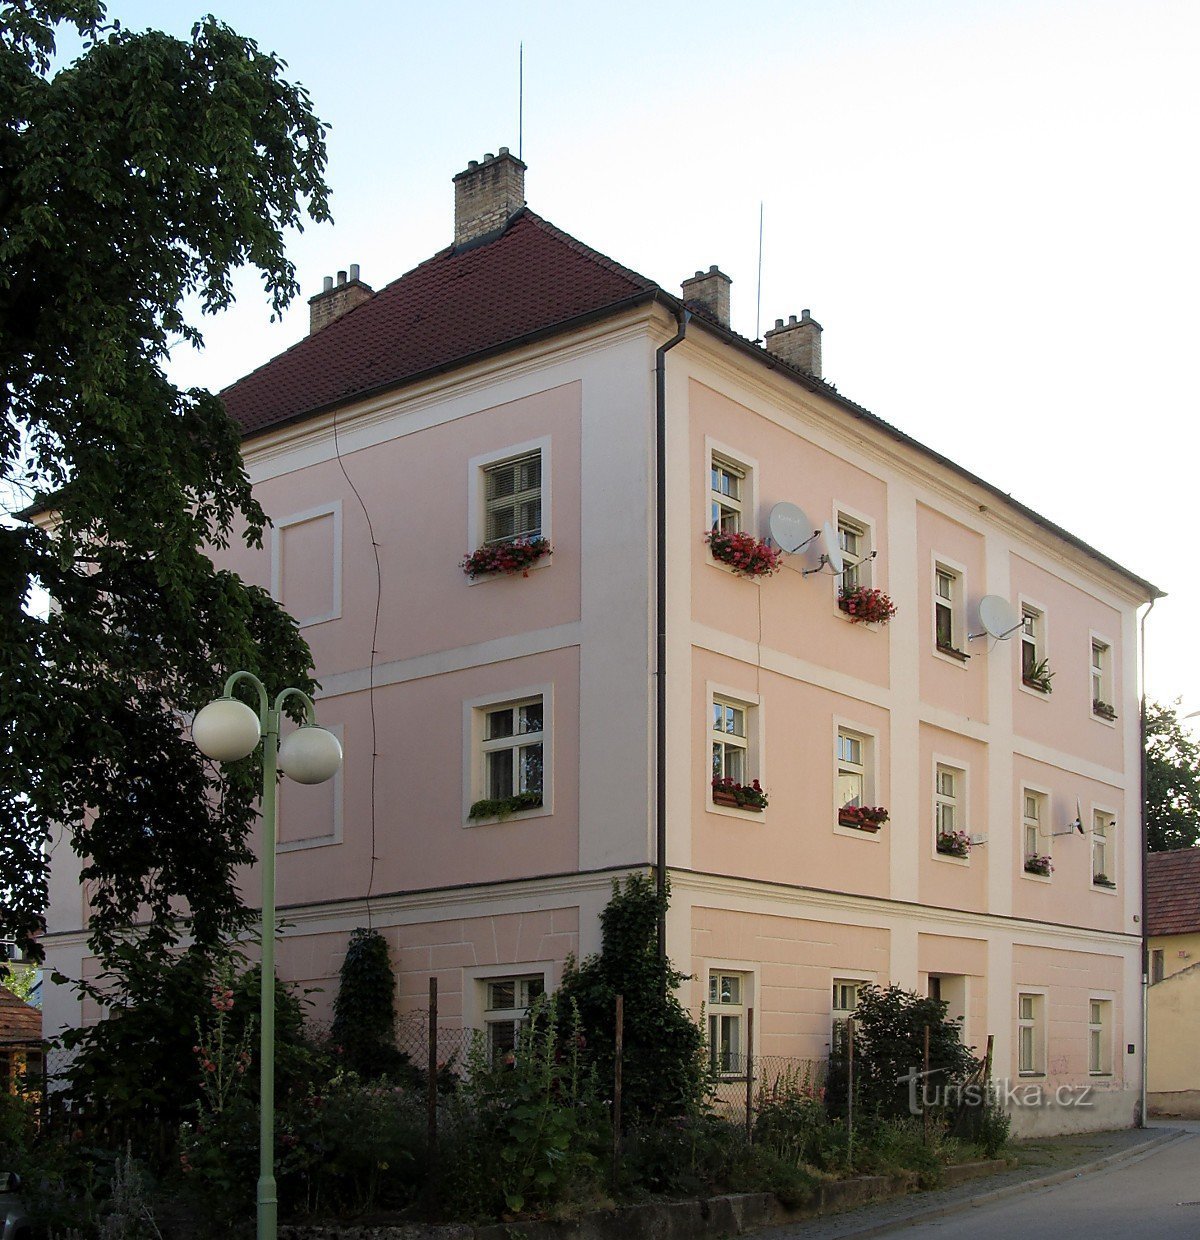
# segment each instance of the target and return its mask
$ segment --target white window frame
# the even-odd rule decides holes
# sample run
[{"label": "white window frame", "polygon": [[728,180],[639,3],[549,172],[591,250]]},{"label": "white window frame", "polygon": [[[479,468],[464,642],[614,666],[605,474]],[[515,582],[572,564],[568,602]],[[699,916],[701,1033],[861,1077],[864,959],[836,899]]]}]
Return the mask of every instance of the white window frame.
[{"label": "white window frame", "polygon": [[[1114,665],[1114,647],[1112,642],[1105,636],[1093,630],[1089,632],[1089,683],[1091,695],[1089,709],[1093,719],[1110,727],[1116,728],[1116,720],[1111,720],[1094,711],[1094,701],[1099,700],[1116,709]],[[1098,647],[1101,652],[1101,662],[1098,672],[1095,661],[1095,654]]]},{"label": "white window frame", "polygon": [[466,1027],[478,1031],[487,1039],[486,1013],[500,1009],[487,1009],[487,983],[541,977],[545,994],[551,994],[556,967],[549,962],[539,961],[508,963],[463,968],[463,1022]]},{"label": "white window frame", "polygon": [[[1047,789],[1030,784],[1022,783],[1020,797],[1021,821],[1021,847],[1020,851],[1021,869],[1020,873],[1024,878],[1044,882],[1050,882],[1052,877],[1031,873],[1025,870],[1024,865],[1030,854],[1028,843],[1028,833],[1032,825],[1036,844],[1033,850],[1039,855],[1053,858],[1052,847],[1052,835],[1043,833],[1046,829],[1051,802],[1050,793]],[[1031,796],[1037,799],[1038,816],[1032,820],[1026,813],[1026,798]]]},{"label": "white window frame", "polygon": [[[756,527],[758,462],[727,444],[706,436],[704,446],[704,458],[705,468],[703,492],[704,506],[702,529],[710,532],[712,528],[712,517],[711,510],[714,494],[711,486],[713,465],[718,462],[740,473],[742,477],[741,496],[739,502],[740,522],[739,529],[743,532],[755,534]],[[715,559],[710,555],[708,559],[710,564],[727,572],[733,572],[729,566]]]},{"label": "white window frame", "polygon": [[879,730],[843,717],[835,716],[833,720],[832,743],[832,769],[834,777],[832,795],[832,819],[834,833],[850,838],[881,842],[883,832],[869,832],[841,825],[838,820],[838,812],[842,807],[839,786],[842,765],[839,755],[839,738],[842,733],[847,733],[863,742],[862,755],[862,768],[863,784],[862,803],[871,806],[879,805]]},{"label": "white window frame", "polygon": [[[1021,618],[1021,623],[1017,630],[1018,686],[1023,692],[1041,700],[1047,699],[1050,695],[1027,684],[1025,678],[1025,652],[1027,645],[1032,649],[1034,665],[1049,657],[1048,624],[1047,610],[1044,605],[1025,596],[1018,598],[1018,612]],[[1032,635],[1026,632],[1026,618],[1031,617],[1034,622]]]},{"label": "white window frame", "polygon": [[[1113,1042],[1115,1005],[1112,993],[1091,993],[1088,1000],[1088,1074],[1092,1077],[1111,1077],[1114,1073],[1114,1052]],[[1099,1005],[1099,1019],[1097,1019],[1096,1005]]]},{"label": "white window frame", "polygon": [[[1018,1077],[1037,1077],[1046,1075],[1046,1038],[1048,1025],[1047,1012],[1047,992],[1043,989],[1022,987],[1017,991],[1016,1006],[1016,1037],[1015,1041],[1017,1073]],[[1028,1060],[1029,1067],[1023,1066],[1023,1044],[1027,1041],[1032,1052]],[[1023,999],[1031,999],[1031,1015],[1025,1017]],[[1022,1038],[1025,1028],[1031,1031],[1028,1039]]]},{"label": "white window frame", "polygon": [[[951,856],[937,851],[937,842],[943,828],[941,807],[948,805],[952,812],[953,821],[952,832],[967,832],[969,797],[969,771],[961,761],[946,755],[935,754],[933,760],[933,809],[932,814],[933,836],[933,855],[936,860],[962,866],[969,865],[971,859]],[[949,798],[940,791],[940,776],[944,773],[953,775],[955,786],[953,797]]]},{"label": "white window frame", "polygon": [[[282,842],[277,839],[275,852],[279,854],[341,844],[343,840],[344,775],[345,765],[344,760],[338,767],[331,780],[333,801],[333,822],[330,834]],[[344,723],[330,723],[322,721],[321,726],[336,736],[344,752]]]},{"label": "white window frame", "polygon": [[[936,552],[931,555],[931,603],[934,640],[932,650],[934,657],[947,664],[966,669],[969,656],[966,651],[967,637],[966,612],[967,584],[967,572],[964,565]],[[951,633],[950,647],[946,648],[939,644],[939,611],[944,608],[949,610]],[[947,601],[940,592],[942,575],[950,579],[952,594]],[[957,654],[949,653],[952,648]]]},{"label": "white window frame", "polygon": [[714,804],[712,797],[712,782],[713,775],[712,748],[717,736],[714,726],[714,703],[720,702],[744,711],[746,732],[745,743],[745,777],[739,782],[749,785],[755,778],[764,784],[764,761],[763,724],[764,714],[761,695],[709,681],[706,685],[704,735],[706,740],[706,764],[705,768],[707,809],[711,812],[756,821],[763,819],[763,812],[750,811],[739,807]]},{"label": "white window frame", "polygon": [[[553,541],[552,520],[553,510],[551,437],[543,436],[474,456],[468,460],[467,547],[470,552],[487,545],[487,472],[489,468],[538,452],[541,457],[541,528],[539,537]],[[542,556],[528,567],[528,571],[550,568],[554,556]],[[501,579],[504,575],[482,574],[468,581],[473,586]]]},{"label": "white window frame", "polygon": [[[754,973],[743,966],[734,966],[710,962],[706,975],[705,998],[705,1029],[710,1067],[723,1080],[746,1079],[747,1024],[746,1012],[754,1005]],[[741,1062],[729,1067],[721,1066],[722,1054],[713,1044],[714,1022],[734,1021],[739,1050],[733,1053],[739,1056]],[[738,979],[740,1001],[736,1003],[714,1002],[712,998],[712,982],[722,978]]]},{"label": "white window frame", "polygon": [[[875,975],[857,970],[837,969],[831,970],[826,992],[830,1000],[829,1035],[829,1048],[834,1049],[837,1027],[857,1011],[857,991],[863,986],[877,981]],[[854,1007],[849,1009],[833,1006],[837,987],[854,986],[856,991]]]},{"label": "white window frame", "polygon": [[507,705],[516,706],[541,698],[543,713],[543,769],[542,806],[519,811],[507,817],[504,822],[523,821],[530,818],[546,816],[553,812],[553,770],[554,764],[553,683],[519,687],[471,699],[463,703],[464,754],[463,771],[463,826],[470,828],[494,824],[500,821],[494,818],[472,819],[468,818],[470,806],[487,795],[485,732],[487,713]]},{"label": "white window frame", "polygon": [[343,533],[341,500],[337,500],[274,520],[271,530],[271,597],[282,605],[283,582],[283,534],[286,529],[328,516],[333,517],[332,578],[332,597],[330,610],[321,614],[296,618],[297,628],[305,628],[341,618],[343,603]]},{"label": "white window frame", "polygon": [[[709,530],[727,533],[743,532],[746,528],[745,499],[748,486],[745,468],[714,452],[709,463],[710,484],[709,489]],[[736,494],[722,486],[713,486],[713,475],[718,475],[718,482],[727,480],[736,486]]]},{"label": "white window frame", "polygon": [[857,530],[860,538],[860,547],[854,558],[860,562],[844,569],[843,573],[832,575],[835,602],[843,588],[854,588],[847,583],[852,578],[856,586],[869,589],[873,587],[874,580],[872,552],[876,549],[875,538],[875,523],[873,519],[846,505],[835,503],[833,507],[833,517],[832,526],[837,535],[839,546],[847,557],[842,536],[844,526]]},{"label": "white window frame", "polygon": [[[933,998],[935,988],[940,992],[935,996],[947,1004],[946,1018],[959,1023],[960,1029],[964,1030],[963,1040],[966,1041],[965,1030],[970,1004],[970,985],[971,979],[969,975],[932,971],[927,974],[927,994]],[[951,990],[958,993],[949,996],[945,993],[947,982],[952,984]]]},{"label": "white window frame", "polygon": [[[1115,834],[1117,823],[1117,811],[1098,805],[1092,805],[1090,839],[1091,873],[1093,889],[1100,892],[1114,895],[1118,893],[1115,885],[1111,888],[1101,885],[1096,885],[1094,881],[1098,873],[1102,873],[1116,885],[1117,881],[1115,872],[1117,856]],[[1097,849],[1101,851],[1102,869],[1098,871],[1096,867]],[[1102,832],[1096,829],[1101,825],[1105,828]]]}]

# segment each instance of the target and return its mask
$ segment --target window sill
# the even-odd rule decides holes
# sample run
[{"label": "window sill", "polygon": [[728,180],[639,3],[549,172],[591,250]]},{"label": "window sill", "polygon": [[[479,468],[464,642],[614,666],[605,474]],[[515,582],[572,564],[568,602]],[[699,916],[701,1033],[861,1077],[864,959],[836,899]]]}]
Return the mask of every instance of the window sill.
[{"label": "window sill", "polygon": [[331,835],[291,841],[281,841],[276,843],[276,855],[337,845],[343,842],[341,838]]},{"label": "window sill", "polygon": [[1052,883],[1052,875],[1044,875],[1022,869],[1020,876],[1025,879],[1034,880],[1046,884]]},{"label": "window sill", "polygon": [[1040,687],[1022,678],[1018,685],[1023,692],[1042,700],[1047,700],[1050,696],[1051,690]]},{"label": "window sill", "polygon": [[1099,714],[1093,711],[1091,716],[1094,721],[1105,725],[1110,728],[1115,729],[1117,724],[1117,716],[1110,718],[1105,715]]},{"label": "window sill", "polygon": [[935,848],[932,858],[936,861],[956,864],[961,867],[970,866],[970,857],[959,857],[952,854],[940,852]]},{"label": "window sill", "polygon": [[710,797],[706,807],[707,811],[714,814],[740,819],[745,821],[756,822],[763,820],[765,812],[763,808],[750,809],[744,806],[730,805],[714,802]]},{"label": "window sill", "polygon": [[1092,891],[1112,896],[1116,896],[1120,893],[1115,885],[1100,884],[1092,882]]},{"label": "window sill", "polygon": [[544,804],[539,807],[516,811],[506,815],[502,818],[497,816],[466,819],[461,825],[466,829],[498,825],[504,825],[552,815],[552,810],[550,806]]},{"label": "window sill", "polygon": [[844,824],[836,820],[833,827],[834,833],[848,838],[867,839],[877,842],[881,841],[883,837],[880,828],[871,829]]},{"label": "window sill", "polygon": [[959,662],[965,665],[971,657],[968,653],[952,646],[936,645],[935,652],[942,656]]},{"label": "window sill", "polygon": [[486,583],[515,579],[519,580],[534,572],[550,568],[553,564],[553,555],[545,555],[529,565],[525,569],[512,572],[499,572],[482,574],[473,578],[467,578],[467,584],[472,587],[479,586]]},{"label": "window sill", "polygon": [[1022,1079],[1045,1079],[1046,1075],[1045,1071],[1018,1071],[1018,1077]]}]

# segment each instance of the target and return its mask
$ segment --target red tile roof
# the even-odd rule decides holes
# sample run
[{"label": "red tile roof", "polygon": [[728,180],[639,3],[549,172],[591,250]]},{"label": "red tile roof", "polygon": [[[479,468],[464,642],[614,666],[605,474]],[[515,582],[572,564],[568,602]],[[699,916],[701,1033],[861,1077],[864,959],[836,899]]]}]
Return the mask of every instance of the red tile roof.
[{"label": "red tile roof", "polygon": [[587,247],[524,207],[497,238],[471,247],[448,248],[382,289],[371,298],[223,391],[226,407],[247,436],[443,368],[527,337],[655,292],[659,286]]},{"label": "red tile roof", "polygon": [[1147,876],[1146,931],[1148,935],[1168,935],[1200,932],[1200,846],[1173,851],[1148,853],[1146,859]]},{"label": "red tile roof", "polygon": [[25,1003],[4,987],[0,985],[0,1044],[22,1044],[40,1041],[42,1034],[42,1020],[40,1010]]}]

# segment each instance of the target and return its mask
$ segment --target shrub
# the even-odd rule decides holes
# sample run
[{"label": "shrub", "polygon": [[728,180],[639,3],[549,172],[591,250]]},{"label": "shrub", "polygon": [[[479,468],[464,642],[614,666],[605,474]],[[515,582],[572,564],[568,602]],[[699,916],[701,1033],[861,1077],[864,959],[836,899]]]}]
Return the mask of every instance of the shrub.
[{"label": "shrub", "polygon": [[653,880],[643,873],[629,876],[623,888],[614,880],[611,899],[601,915],[602,951],[578,964],[568,959],[560,993],[567,1011],[573,1003],[578,1009],[587,1043],[587,1055],[605,1089],[613,1079],[615,1048],[615,999],[624,995],[623,1115],[629,1125],[690,1114],[706,1100],[710,1086],[703,1030],[683,1007],[674,991],[687,977],[658,955],[657,934],[659,915],[665,912],[670,890],[660,899]]},{"label": "shrub", "polygon": [[810,1069],[789,1068],[770,1082],[761,1084],[754,1102],[753,1135],[755,1143],[769,1147],[782,1158],[798,1163],[818,1164],[823,1135],[828,1123],[825,1107],[825,1088],[817,1084]]},{"label": "shrub", "polygon": [[359,927],[352,932],[346,955],[341,967],[330,1037],[344,1065],[365,1081],[385,1076],[395,1079],[411,1079],[412,1068],[409,1056],[396,1047],[394,1004],[395,980],[386,940],[378,931]]}]

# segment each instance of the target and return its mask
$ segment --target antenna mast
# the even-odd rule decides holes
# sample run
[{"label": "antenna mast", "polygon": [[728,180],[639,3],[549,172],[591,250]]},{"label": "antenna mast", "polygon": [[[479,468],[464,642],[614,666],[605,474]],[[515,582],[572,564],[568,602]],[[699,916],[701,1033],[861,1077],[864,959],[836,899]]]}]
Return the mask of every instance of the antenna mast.
[{"label": "antenna mast", "polygon": [[523,160],[523,39],[519,45],[519,121],[518,144],[518,158]]},{"label": "antenna mast", "polygon": [[756,344],[761,338],[760,328],[761,324],[762,261],[763,257],[763,201],[760,199],[759,253],[758,260],[758,279],[756,301],[756,319],[755,340]]}]

